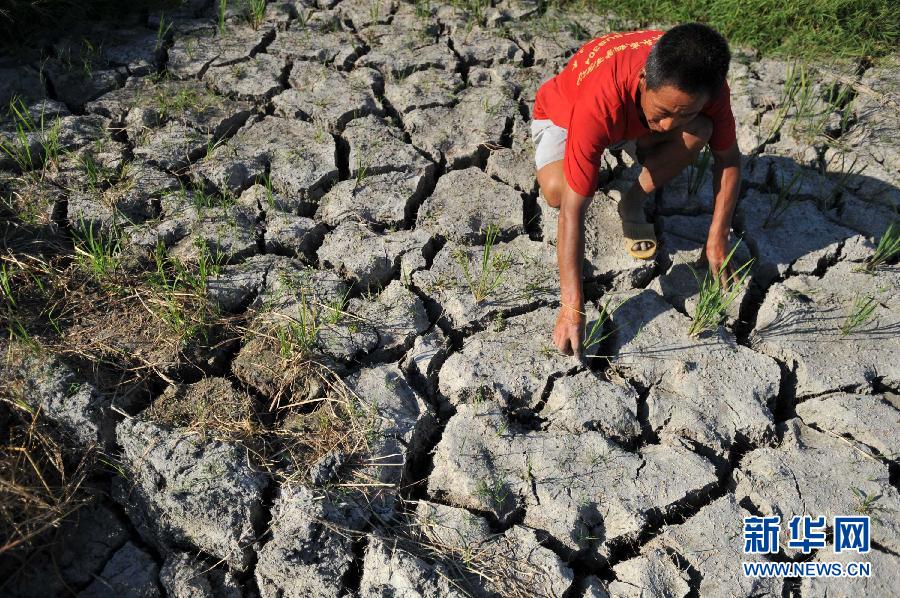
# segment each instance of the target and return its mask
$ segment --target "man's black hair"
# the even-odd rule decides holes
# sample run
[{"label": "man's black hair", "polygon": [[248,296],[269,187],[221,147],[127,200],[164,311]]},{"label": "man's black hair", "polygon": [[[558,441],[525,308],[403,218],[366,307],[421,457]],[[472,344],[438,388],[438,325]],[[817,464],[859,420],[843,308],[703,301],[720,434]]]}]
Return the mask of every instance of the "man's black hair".
[{"label": "man's black hair", "polygon": [[699,23],[688,23],[673,27],[660,38],[651,50],[645,64],[645,76],[647,88],[655,90],[667,85],[671,85],[686,93],[693,95],[708,94],[710,98],[716,94],[725,81],[730,61],[730,51],[727,43],[722,35],[709,26]]}]

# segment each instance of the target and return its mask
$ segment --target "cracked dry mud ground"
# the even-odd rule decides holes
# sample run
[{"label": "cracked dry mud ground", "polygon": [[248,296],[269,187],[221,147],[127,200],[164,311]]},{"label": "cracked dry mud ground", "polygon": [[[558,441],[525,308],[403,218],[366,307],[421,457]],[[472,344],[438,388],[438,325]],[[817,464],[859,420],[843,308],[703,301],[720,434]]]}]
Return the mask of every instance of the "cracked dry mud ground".
[{"label": "cracked dry mud ground", "polygon": [[[97,499],[60,527],[53,546],[12,567],[3,595],[242,596],[888,596],[900,585],[900,502],[897,453],[900,422],[900,271],[894,260],[871,273],[859,272],[900,207],[900,56],[862,65],[813,67],[814,117],[781,104],[790,64],[736,49],[729,78],[743,161],[742,195],[733,226],[744,259],[755,258],[750,281],[719,331],[687,336],[698,293],[691,269],[702,249],[713,206],[709,173],[685,172],[658,193],[650,208],[662,243],[655,263],[635,261],[622,251],[614,206],[601,190],[587,214],[586,283],[592,320],[609,299],[620,305],[587,363],[556,354],[549,341],[559,294],[555,258],[555,213],[536,194],[528,123],[535,92],[589,36],[629,25],[608,17],[549,9],[528,0],[498,0],[477,16],[456,7],[397,1],[327,0],[271,3],[255,28],[235,9],[219,32],[214,2],[192,0],[160,19],[97,26],[50,45],[42,81],[37,50],[26,60],[0,62],[0,97],[22,96],[31,115],[59,118],[61,161],[50,179],[31,180],[0,156],[3,193],[25,198],[55,236],[95,231],[120,238],[122,255],[138,260],[158,246],[190,265],[212,252],[224,267],[208,281],[207,295],[222,313],[244,318],[247,334],[208,353],[194,369],[174,363],[147,385],[145,398],[132,401],[93,383],[63,359],[31,358],[22,371],[29,399],[80,444],[100,443],[121,465],[121,474],[97,481]],[[252,444],[196,434],[197,405],[226,405],[227,414],[262,412],[269,437],[286,424],[284,411],[270,411],[288,376],[281,355],[248,330],[304,316],[308,300],[338,306],[344,317],[326,318],[308,350],[342,379],[372,417],[363,464],[333,450],[306,472],[260,462]],[[748,579],[740,570],[742,518],[750,514],[815,516],[866,512],[873,514],[873,576],[867,580]],[[605,187],[627,185],[638,173],[627,157],[606,153]],[[874,299],[873,316],[847,334],[840,327],[860,296]],[[319,399],[328,390],[311,380],[292,386],[288,402]],[[150,360],[156,349],[137,337],[119,345]],[[340,484],[349,469],[371,482],[375,493]],[[481,270],[489,226],[497,229],[488,273]],[[779,219],[764,223],[779,195],[790,200]],[[89,161],[108,174],[99,183],[81,165]],[[824,552],[770,558],[834,560]],[[828,102],[840,86],[850,103]],[[0,135],[13,140],[13,124],[5,120]]]}]

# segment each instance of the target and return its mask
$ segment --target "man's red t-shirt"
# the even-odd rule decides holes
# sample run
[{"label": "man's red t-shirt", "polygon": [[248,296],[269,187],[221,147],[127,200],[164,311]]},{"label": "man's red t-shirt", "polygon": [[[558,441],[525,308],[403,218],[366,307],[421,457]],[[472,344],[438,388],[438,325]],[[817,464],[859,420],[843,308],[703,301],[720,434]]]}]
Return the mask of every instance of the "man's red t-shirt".
[{"label": "man's red t-shirt", "polygon": [[[662,31],[651,30],[606,34],[587,43],[573,56],[563,71],[543,84],[537,92],[533,112],[533,119],[550,119],[557,125],[568,130],[564,159],[564,173],[569,186],[582,196],[591,196],[597,190],[602,152],[609,144],[628,139],[635,139],[650,132],[640,119],[637,97],[640,72],[653,45],[663,35]],[[736,140],[734,119],[730,105],[730,91],[727,84],[700,111],[712,120],[714,129],[708,145],[715,151],[727,150]]]}]

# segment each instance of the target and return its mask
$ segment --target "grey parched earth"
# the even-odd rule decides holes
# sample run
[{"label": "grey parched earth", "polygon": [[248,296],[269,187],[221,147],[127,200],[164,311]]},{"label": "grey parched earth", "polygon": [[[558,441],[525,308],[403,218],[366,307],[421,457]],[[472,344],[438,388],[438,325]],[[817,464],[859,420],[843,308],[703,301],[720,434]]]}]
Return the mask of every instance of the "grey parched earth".
[{"label": "grey parched earth", "polygon": [[[161,243],[176,257],[196,261],[202,240],[228,264],[209,284],[209,295],[224,313],[242,313],[259,304],[289,313],[298,302],[285,278],[304,271],[321,297],[345,296],[354,321],[324,331],[315,349],[378,414],[369,476],[389,488],[369,505],[333,487],[344,458],[334,453],[289,484],[258,466],[245,447],[156,423],[140,405],[123,405],[52,359],[34,368],[29,397],[82,444],[101,443],[119,459],[126,474],[57,531],[55,545],[19,567],[0,592],[8,596],[584,596],[890,596],[900,587],[900,499],[897,460],[900,428],[900,267],[888,263],[872,273],[860,271],[900,207],[900,54],[867,65],[811,65],[811,116],[783,102],[792,64],[736,47],[729,80],[743,161],[742,193],[733,224],[741,261],[755,258],[749,282],[718,331],[688,336],[698,294],[691,267],[701,252],[714,203],[709,173],[687,171],[659,192],[649,209],[661,243],[656,262],[635,261],[623,249],[615,205],[601,190],[587,214],[585,270],[592,319],[608,301],[620,306],[603,329],[611,332],[586,363],[556,353],[549,339],[559,299],[555,252],[556,215],[537,195],[528,126],[535,93],[589,37],[632,25],[610,15],[548,10],[529,0],[499,0],[475,16],[458,7],[384,0],[269,2],[262,22],[251,27],[241,7],[230,8],[220,31],[216,3],[196,0],[143,22],[99,23],[39,51],[0,60],[0,101],[21,96],[32,115],[59,118],[61,148],[118,174],[100,194],[74,162],[60,171],[67,189],[34,195],[37,208],[70,229],[121,230],[123,251],[139,254]],[[751,515],[826,515],[872,515],[871,578],[833,580],[745,578],[741,560],[849,560],[825,548],[806,556],[790,549],[760,558],[742,554],[742,518]],[[217,376],[161,389],[158,402],[175,393],[232,393],[247,388],[263,399],[275,373],[248,337]],[[493,253],[503,273],[486,297],[476,300],[466,273],[478,280],[489,225],[499,230]],[[603,191],[629,184],[639,172],[626,155],[606,154]],[[840,328],[860,296],[874,299],[873,317],[847,333]],[[783,213],[765,222],[779,196],[789,198]],[[12,182],[14,164],[2,156],[2,177]],[[7,119],[0,134],[12,139],[14,125]]]}]

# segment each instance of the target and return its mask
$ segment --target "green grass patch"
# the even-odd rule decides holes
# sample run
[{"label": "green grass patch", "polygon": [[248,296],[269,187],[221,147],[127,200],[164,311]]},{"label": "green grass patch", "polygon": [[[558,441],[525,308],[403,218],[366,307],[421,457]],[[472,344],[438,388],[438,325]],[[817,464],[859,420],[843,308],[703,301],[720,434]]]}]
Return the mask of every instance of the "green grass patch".
[{"label": "green grass patch", "polygon": [[42,178],[43,171],[48,165],[58,159],[60,151],[60,142],[61,122],[58,115],[50,117],[43,111],[35,118],[21,98],[15,97],[10,101],[6,116],[13,125],[13,133],[9,139],[0,138],[0,153],[4,154],[15,163],[16,167],[24,174],[39,169]]},{"label": "green grass patch", "polygon": [[866,263],[864,270],[869,272],[873,272],[883,265],[889,263],[897,257],[900,253],[900,224],[897,222],[892,222],[880,239],[873,254]]},{"label": "green grass patch", "polygon": [[842,335],[846,336],[861,326],[873,319],[875,309],[878,304],[874,297],[868,296],[857,296],[851,306],[850,311],[843,322],[840,328]]},{"label": "green grass patch", "polygon": [[471,256],[464,250],[458,250],[454,253],[454,257],[462,272],[469,288],[476,302],[480,303],[486,299],[504,283],[504,275],[512,263],[510,256],[494,251],[501,230],[496,225],[488,225],[480,263],[477,268],[471,261]]},{"label": "green grass patch", "polygon": [[900,40],[900,12],[892,0],[797,0],[793,2],[774,0],[631,0],[627,2],[604,0],[558,0],[547,3],[570,8],[581,7],[600,13],[611,11],[620,17],[636,21],[641,27],[657,22],[673,24],[694,21],[706,23],[719,31],[733,44],[750,46],[766,54],[813,58],[831,56],[850,58],[885,56],[895,50]]},{"label": "green grass patch", "polygon": [[[696,306],[689,332],[689,336],[696,336],[704,332],[715,330],[720,326],[725,319],[729,307],[737,298],[744,286],[745,281],[751,272],[752,258],[743,264],[733,269],[733,274],[725,281],[723,276],[714,274],[710,265],[702,281],[693,267],[691,270],[700,287]],[[721,268],[727,272],[739,243],[732,248],[722,263]]]}]

